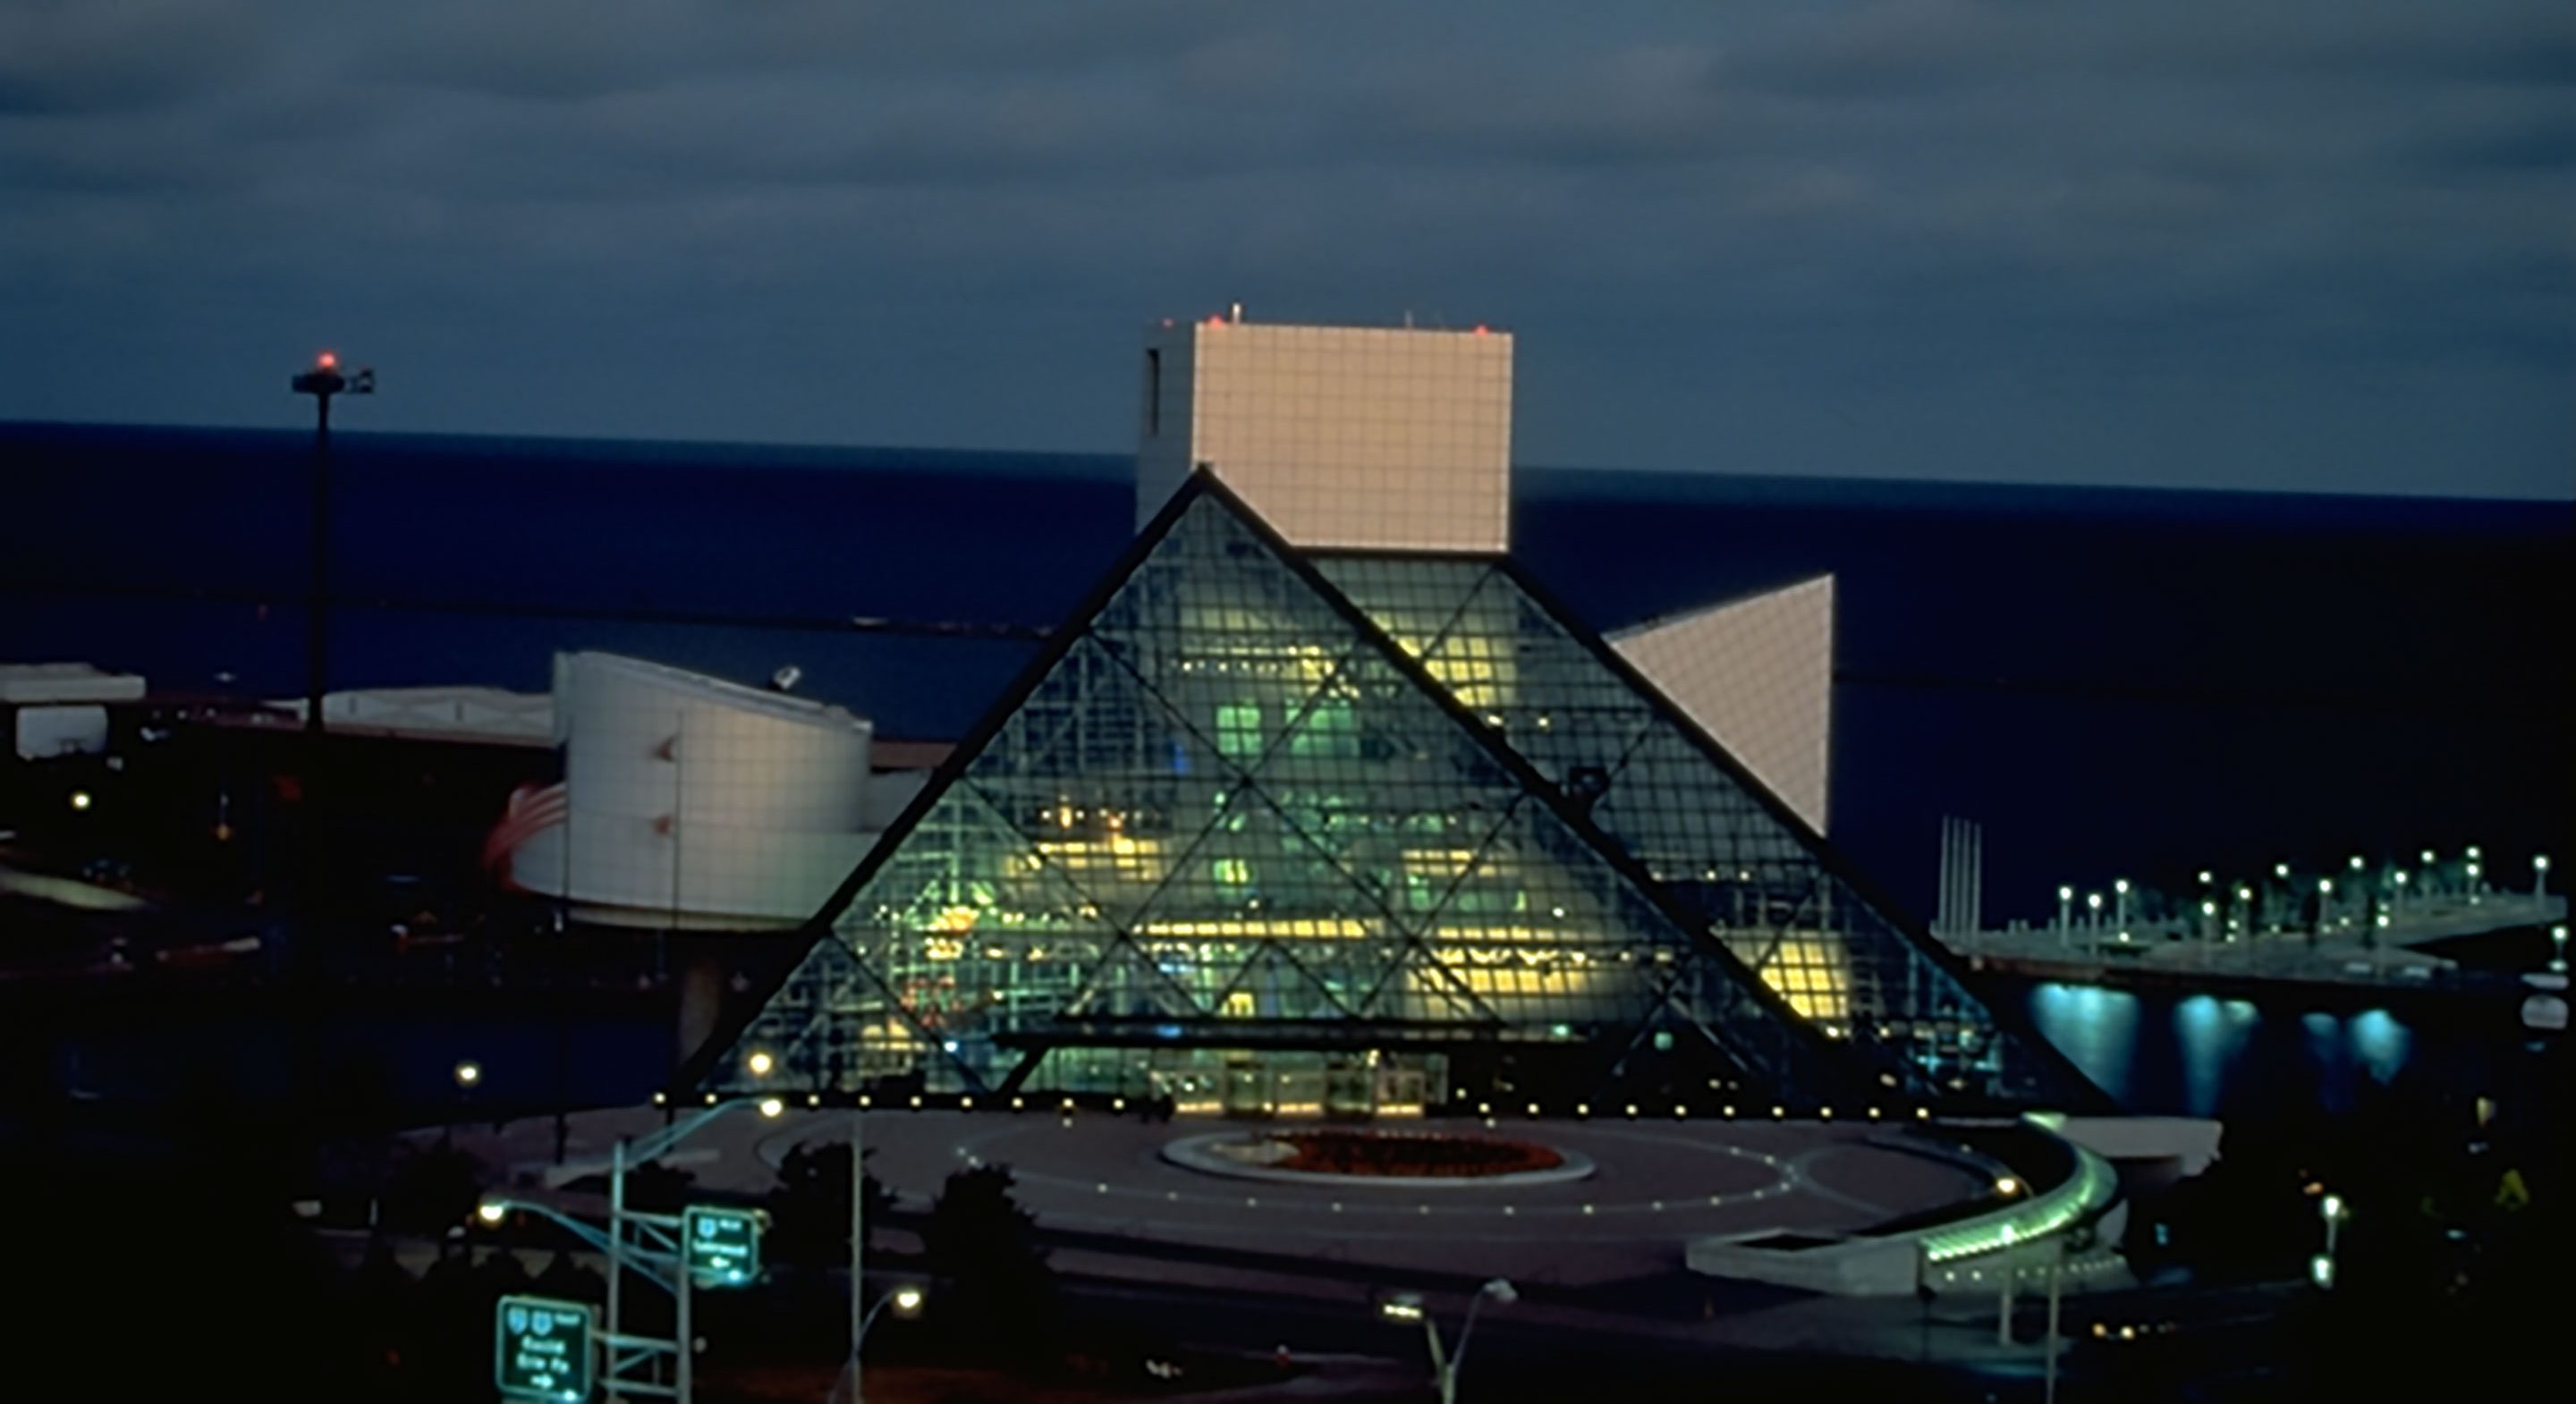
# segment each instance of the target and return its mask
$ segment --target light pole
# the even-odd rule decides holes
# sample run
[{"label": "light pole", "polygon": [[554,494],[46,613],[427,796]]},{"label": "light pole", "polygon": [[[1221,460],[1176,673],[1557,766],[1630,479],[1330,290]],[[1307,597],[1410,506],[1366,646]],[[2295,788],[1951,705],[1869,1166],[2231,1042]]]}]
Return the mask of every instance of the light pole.
[{"label": "light pole", "polygon": [[2062,1233],[2055,1238],[2055,1252],[2051,1261],[2046,1319],[2044,1382],[2043,1404],[2055,1404],[2057,1392],[2058,1362],[2062,1293],[2062,1279],[2068,1244],[2068,1234]]},{"label": "light pole", "polygon": [[2550,933],[2553,951],[2550,968],[2554,973],[2565,974],[2567,970],[2566,952],[2568,937],[2568,928],[2565,923],[2554,924]]},{"label": "light pole", "polygon": [[2320,1210],[2324,1225],[2324,1251],[2312,1266],[2312,1277],[2320,1288],[2332,1290],[2336,1275],[2336,1254],[2339,1224],[2351,1215],[2340,1195],[2328,1192],[2320,1200]]},{"label": "light pole", "polygon": [[2057,932],[2061,949],[2068,944],[2071,927],[2071,908],[2074,890],[2071,886],[2061,885],[2057,891],[2058,901]]},{"label": "light pole", "polygon": [[[853,1338],[848,1369],[850,1381],[850,1404],[859,1404],[863,1397],[862,1374],[862,1347],[865,1334],[881,1314],[891,1307],[897,1316],[907,1318],[917,1316],[925,1299],[925,1291],[918,1286],[907,1284],[892,1289],[881,1295],[865,1312],[854,1317]],[[854,1301],[860,1295],[854,1291]]]},{"label": "light pole", "polygon": [[2012,1319],[2014,1296],[2014,1255],[2017,1236],[2013,1225],[2007,1224],[2002,1227],[2002,1247],[2000,1251],[1997,1339],[1998,1346],[2009,1346],[2013,1344]]},{"label": "light pole", "polygon": [[2547,878],[2551,861],[2546,853],[2534,855],[2532,863],[2534,877],[2533,898],[2535,907],[2546,903]]},{"label": "light pole", "polygon": [[2319,878],[2317,886],[2317,912],[2311,934],[2312,945],[2325,934],[2328,923],[2328,913],[2333,890],[2332,878]]},{"label": "light pole", "polygon": [[2103,903],[2102,895],[2098,892],[2088,893],[2086,899],[2088,910],[2088,940],[2097,940],[2100,922],[2100,913]]},{"label": "light pole", "polygon": [[[622,1334],[622,1280],[628,1254],[627,1227],[630,1223],[667,1230],[681,1222],[669,1216],[633,1213],[626,1208],[626,1171],[647,1165],[714,1121],[739,1110],[754,1107],[764,1118],[777,1118],[785,1108],[779,1097],[729,1099],[711,1104],[693,1116],[644,1137],[617,1140],[611,1147],[609,1262],[607,1293],[608,1329],[612,1342]],[[691,1400],[694,1374],[690,1278],[685,1236],[674,1235],[673,1253],[677,1260],[677,1334],[674,1387],[681,1404]],[[607,1399],[622,1400],[620,1365],[612,1343],[609,1369],[604,1372]],[[638,1254],[648,1262],[656,1255],[645,1245]]]},{"label": "light pole", "polygon": [[483,1071],[478,1062],[471,1059],[457,1061],[452,1070],[452,1079],[457,1089],[457,1114],[449,1120],[442,1136],[442,1145],[452,1145],[456,1119],[461,1119],[465,1107],[470,1104],[471,1095],[482,1081]]},{"label": "light pole", "polygon": [[311,569],[307,611],[307,690],[306,732],[319,735],[324,730],[323,707],[327,673],[327,605],[330,503],[330,409],[333,396],[340,394],[371,395],[376,387],[373,368],[362,368],[347,376],[341,372],[336,354],[326,350],[318,354],[312,368],[291,378],[291,390],[315,397],[317,416],[311,496]]},{"label": "light pole", "polygon": [[[862,1390],[860,1345],[875,1311],[883,1308],[888,1299],[881,1299],[873,1309],[865,1305],[866,1181],[864,1166],[864,1111],[855,1102],[849,1110],[850,1186],[851,1201],[849,1226],[850,1320],[848,1365],[851,1404],[860,1404]],[[753,1078],[766,1078],[776,1069],[776,1057],[765,1049],[755,1049],[744,1060],[745,1068]],[[909,1315],[918,1306],[919,1288],[909,1288],[915,1298],[913,1307],[897,1301],[898,1315]]]},{"label": "light pole", "polygon": [[1508,1280],[1497,1278],[1487,1281],[1471,1299],[1453,1352],[1445,1350],[1436,1324],[1419,1293],[1398,1293],[1382,1301],[1380,1311],[1387,1320],[1421,1323],[1425,1331],[1441,1404],[1456,1404],[1457,1382],[1481,1304],[1488,1298],[1506,1306],[1517,1300],[1517,1291]]},{"label": "light pole", "polygon": [[2126,944],[2130,939],[2128,914],[2130,883],[2126,878],[2115,880],[2115,925],[2118,940]]}]

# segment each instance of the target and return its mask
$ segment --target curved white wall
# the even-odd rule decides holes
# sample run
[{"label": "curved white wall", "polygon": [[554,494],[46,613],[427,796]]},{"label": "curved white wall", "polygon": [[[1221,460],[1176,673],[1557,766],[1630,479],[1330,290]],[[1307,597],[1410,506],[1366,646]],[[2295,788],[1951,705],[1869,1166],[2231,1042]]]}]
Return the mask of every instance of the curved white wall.
[{"label": "curved white wall", "polygon": [[562,822],[530,834],[510,855],[511,879],[524,888],[581,903],[590,919],[659,926],[732,927],[794,923],[811,915],[869,847],[870,723],[841,709],[625,658],[588,653],[558,656],[555,683],[557,737],[566,750],[566,813]]}]

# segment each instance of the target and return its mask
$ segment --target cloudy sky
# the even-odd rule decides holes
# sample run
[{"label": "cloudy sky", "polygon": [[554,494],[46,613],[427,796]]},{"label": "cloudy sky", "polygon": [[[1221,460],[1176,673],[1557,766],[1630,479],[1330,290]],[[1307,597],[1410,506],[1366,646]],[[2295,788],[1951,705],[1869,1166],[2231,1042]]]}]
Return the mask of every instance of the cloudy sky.
[{"label": "cloudy sky", "polygon": [[1130,444],[1138,327],[1243,301],[1254,319],[1489,322],[1520,333],[1518,458],[1531,463],[1758,472],[2564,497],[2576,492],[2576,29],[2562,0],[1733,0],[1227,4],[1196,0],[435,0],[0,0],[0,417],[290,425],[304,418],[282,378],[323,344],[379,366],[385,391],[349,419],[395,429],[1117,451]]}]

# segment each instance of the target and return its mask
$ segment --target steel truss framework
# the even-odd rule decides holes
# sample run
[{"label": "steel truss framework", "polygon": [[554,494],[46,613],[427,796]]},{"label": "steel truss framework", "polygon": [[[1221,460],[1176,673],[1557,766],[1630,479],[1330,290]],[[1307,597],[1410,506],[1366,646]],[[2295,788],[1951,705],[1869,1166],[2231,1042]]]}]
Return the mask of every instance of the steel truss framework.
[{"label": "steel truss framework", "polygon": [[1183,490],[815,919],[813,944],[736,1033],[714,1039],[684,1080],[709,1092],[775,1088],[844,1095],[897,1083],[953,1092],[1128,1089],[1138,1068],[1302,1055],[1512,1069],[1515,1088],[1714,1088],[1807,1104],[1856,1096],[2031,1103],[2085,1096],[2090,1086],[2034,1035],[2006,1033],[1924,933],[1901,922],[1800,820],[1505,558],[1420,555],[1303,555],[1284,543],[1210,475]]}]

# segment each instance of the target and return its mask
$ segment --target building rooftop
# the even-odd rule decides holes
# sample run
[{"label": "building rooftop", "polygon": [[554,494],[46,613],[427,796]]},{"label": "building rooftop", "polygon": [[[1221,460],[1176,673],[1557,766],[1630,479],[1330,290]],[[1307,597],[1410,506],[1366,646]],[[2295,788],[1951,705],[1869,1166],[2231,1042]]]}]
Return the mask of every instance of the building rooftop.
[{"label": "building rooftop", "polygon": [[141,675],[110,672],[83,662],[52,662],[44,663],[0,663],[0,705],[91,704],[138,701],[145,695],[145,680]]}]

